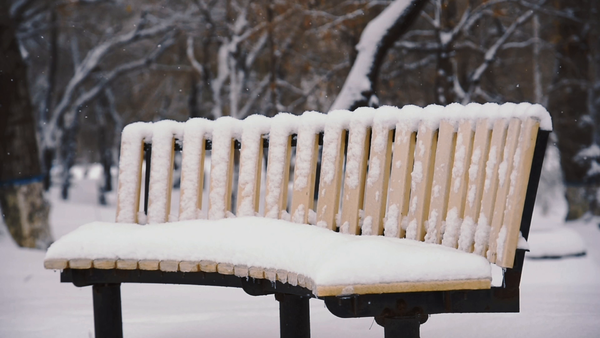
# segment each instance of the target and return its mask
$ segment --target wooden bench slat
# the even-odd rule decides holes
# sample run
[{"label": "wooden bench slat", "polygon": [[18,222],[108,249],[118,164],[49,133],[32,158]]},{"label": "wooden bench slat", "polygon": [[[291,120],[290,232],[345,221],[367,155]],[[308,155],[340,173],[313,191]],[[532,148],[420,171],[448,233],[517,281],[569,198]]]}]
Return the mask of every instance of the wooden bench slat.
[{"label": "wooden bench slat", "polygon": [[405,237],[405,229],[401,226],[403,218],[408,215],[410,190],[410,175],[412,171],[414,159],[414,150],[416,142],[416,134],[417,133],[399,124],[396,127],[390,183],[384,236],[399,237]]},{"label": "wooden bench slat", "polygon": [[[296,150],[296,164],[294,172],[294,182],[293,187],[292,202],[290,210],[291,220],[296,223],[308,224],[309,211],[313,209],[314,201],[314,193],[316,173],[316,166],[318,158],[318,140],[319,136],[310,130],[303,131],[301,128],[298,135],[298,144]],[[304,166],[307,168],[301,168],[298,166]]]},{"label": "wooden bench slat", "polygon": [[44,268],[46,269],[59,270],[63,270],[69,267],[69,261],[65,259],[47,259],[45,260],[44,261]]},{"label": "wooden bench slat", "polygon": [[452,166],[455,156],[456,134],[456,126],[444,119],[440,124],[435,159],[429,214],[426,224],[426,234],[424,240],[429,243],[440,243],[442,236],[441,230],[442,220],[445,218],[448,205],[449,192],[451,184],[450,180],[452,176]]},{"label": "wooden bench slat", "polygon": [[406,238],[423,241],[425,233],[424,223],[429,206],[432,180],[434,165],[434,156],[436,152],[437,140],[438,132],[423,122],[419,127],[415,149],[415,156],[413,170],[411,174],[411,188],[409,209],[407,218],[408,222],[406,233]]},{"label": "wooden bench slat", "polygon": [[200,271],[199,266],[199,262],[195,261],[180,261],[179,264],[179,271],[186,272],[196,272]]},{"label": "wooden bench slat", "polygon": [[159,263],[159,270],[167,272],[175,272],[179,270],[179,264],[180,262],[176,260],[161,260]]},{"label": "wooden bench slat", "polygon": [[190,119],[185,125],[184,130],[184,144],[182,154],[181,181],[180,200],[179,220],[190,220],[199,218],[198,211],[202,209],[202,203],[204,179],[204,165],[206,154],[205,148],[206,140],[206,136],[210,131],[213,122],[205,119]]},{"label": "wooden bench slat", "polygon": [[201,272],[217,272],[217,263],[213,261],[203,260],[201,260],[198,265]]},{"label": "wooden bench slat", "polygon": [[387,201],[388,185],[390,169],[393,134],[386,124],[376,118],[374,124],[366,183],[365,192],[364,216],[362,230],[362,235],[381,235],[383,232],[383,220]]},{"label": "wooden bench slat", "polygon": [[68,264],[70,269],[88,269],[92,268],[92,262],[94,262],[90,259],[71,259]]},{"label": "wooden bench slat", "polygon": [[474,242],[474,253],[485,256],[488,248],[490,230],[497,190],[498,188],[498,170],[503,154],[506,140],[507,126],[507,121],[503,119],[499,119],[494,122],[490,143],[488,156],[485,167],[485,177],[481,203],[481,207],[478,218]]},{"label": "wooden bench slat", "polygon": [[515,252],[517,247],[521,222],[530,174],[539,126],[539,121],[529,117],[522,125],[515,157],[514,167],[510,177],[510,184],[505,213],[501,233],[504,228],[505,234],[497,240],[497,255],[496,264],[501,267],[512,268],[514,263]]},{"label": "wooden bench slat", "polygon": [[211,165],[209,199],[209,206],[208,219],[221,219],[226,217],[227,213],[231,211],[234,159],[234,151],[235,137],[240,134],[241,126],[242,121],[229,117],[216,120],[214,124],[212,142]]},{"label": "wooden bench slat", "polygon": [[142,173],[142,169],[144,150],[144,134],[151,130],[151,124],[141,122],[126,126],[123,131],[120,154],[118,187],[116,221],[118,223],[138,223],[138,213],[140,202],[140,196]]},{"label": "wooden bench slat", "polygon": [[504,150],[503,160],[498,167],[498,188],[495,201],[488,246],[487,258],[492,263],[496,263],[497,245],[497,239],[503,223],[504,212],[506,207],[508,194],[510,186],[510,177],[513,167],[513,161],[518,145],[519,137],[521,126],[521,120],[514,118],[509,122]]},{"label": "wooden bench slat", "polygon": [[145,270],[154,271],[159,270],[160,262],[160,260],[139,260],[138,262],[138,266],[140,270]]},{"label": "wooden bench slat", "polygon": [[473,148],[468,175],[468,183],[464,214],[459,241],[459,249],[468,252],[473,252],[476,230],[476,220],[478,219],[481,203],[485,177],[485,165],[488,157],[491,134],[491,129],[488,127],[491,122],[487,119],[477,120],[473,144]]},{"label": "wooden bench slat", "polygon": [[[338,123],[330,123],[325,128],[323,142],[323,149],[321,163],[321,172],[320,176],[317,209],[317,226],[323,227],[332,230],[336,230],[336,216],[339,210],[340,197],[341,193],[341,184],[343,172],[344,155],[344,151],[347,140],[344,125]],[[334,115],[347,114],[351,112],[344,111],[336,111],[328,113]],[[332,121],[337,122],[337,119]]]},{"label": "wooden bench slat", "polygon": [[92,261],[93,265],[93,268],[100,269],[114,269],[116,266],[116,260],[112,259],[96,259]]},{"label": "wooden bench slat", "polygon": [[225,263],[218,263],[216,267],[216,272],[226,275],[233,275],[235,270],[234,271],[234,266],[233,264]]},{"label": "wooden bench slat", "polygon": [[163,137],[157,137],[156,132],[153,138],[151,159],[152,164],[150,170],[150,179],[148,203],[148,214],[147,220],[148,224],[168,223],[171,204],[172,187],[173,171],[175,151],[174,149],[175,141],[173,135],[167,139]]},{"label": "wooden bench slat", "polygon": [[138,269],[138,260],[126,259],[128,260],[117,260],[116,263],[116,268],[122,270],[134,270]]}]

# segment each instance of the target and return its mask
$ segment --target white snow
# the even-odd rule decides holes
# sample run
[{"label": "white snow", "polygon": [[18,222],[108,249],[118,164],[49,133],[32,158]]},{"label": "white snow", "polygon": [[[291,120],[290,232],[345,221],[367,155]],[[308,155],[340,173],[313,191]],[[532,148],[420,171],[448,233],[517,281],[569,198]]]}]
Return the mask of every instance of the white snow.
[{"label": "white snow", "polygon": [[335,171],[341,168],[336,168],[337,164],[335,158],[339,150],[338,145],[338,141],[344,131],[349,129],[350,119],[352,112],[345,110],[336,110],[328,113],[323,140],[323,150],[321,166],[321,176],[323,181],[328,185],[333,182]]},{"label": "white snow", "polygon": [[369,128],[372,126],[373,120],[376,110],[372,108],[363,107],[356,110],[355,111],[351,118],[350,125],[350,129],[347,154],[345,185],[352,189],[357,188],[360,180],[360,165],[363,159],[368,154],[364,154],[365,147],[364,142]]},{"label": "white snow", "polygon": [[294,190],[297,191],[304,189],[308,184],[309,177],[311,174],[311,165],[313,156],[318,156],[318,153],[314,153],[315,135],[323,131],[324,129],[327,115],[312,111],[307,111],[300,118],[300,123],[298,131],[296,157],[296,164],[294,170]]}]

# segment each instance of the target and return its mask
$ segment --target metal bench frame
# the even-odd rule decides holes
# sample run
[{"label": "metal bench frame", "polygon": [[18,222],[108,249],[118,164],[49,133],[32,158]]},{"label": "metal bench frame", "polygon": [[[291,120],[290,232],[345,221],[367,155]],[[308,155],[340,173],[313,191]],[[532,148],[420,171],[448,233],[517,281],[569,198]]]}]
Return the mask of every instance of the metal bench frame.
[{"label": "metal bench frame", "polygon": [[[96,338],[123,337],[120,288],[121,283],[146,283],[179,284],[236,287],[241,288],[250,295],[257,296],[274,294],[280,305],[280,333],[283,338],[310,337],[309,299],[314,296],[310,289],[279,282],[273,283],[267,280],[204,272],[172,272],[139,270],[93,269],[66,269],[61,272],[61,282],[72,283],[77,287],[92,286],[93,292],[95,334]],[[330,312],[341,318],[374,317],[378,324],[384,327],[386,337],[419,337],[419,326],[426,321],[430,314],[451,313],[519,312],[519,289],[525,254],[525,250],[517,249],[513,268],[505,269],[502,286],[483,290],[442,291],[381,294],[353,295],[322,298]],[[545,130],[539,130],[536,142],[520,228],[523,238],[528,238],[533,209],[547,143],[550,132]],[[145,145],[145,156],[148,166],[150,162],[151,145]],[[147,212],[148,198],[146,194],[143,210]],[[147,194],[149,181],[149,174],[145,180]],[[264,147],[269,145],[265,140]]]}]

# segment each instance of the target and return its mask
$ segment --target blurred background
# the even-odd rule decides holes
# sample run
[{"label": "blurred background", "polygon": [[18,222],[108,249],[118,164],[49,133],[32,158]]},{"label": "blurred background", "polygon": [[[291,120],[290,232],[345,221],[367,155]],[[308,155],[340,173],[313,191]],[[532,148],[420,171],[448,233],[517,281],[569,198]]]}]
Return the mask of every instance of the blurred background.
[{"label": "blurred background", "polygon": [[428,0],[366,1],[208,0],[182,1],[149,0],[4,0],[0,5],[0,199],[4,223],[19,246],[46,248],[53,239],[49,229],[47,191],[58,186],[60,199],[69,200],[73,179],[87,174],[86,168],[94,168],[98,204],[110,204],[107,194],[114,189],[121,129],[131,121],[184,120],[194,117],[213,119],[223,116],[242,118],[254,113],[271,116],[281,111],[300,114],[307,110],[328,111],[334,108],[353,109],[360,106],[448,104],[454,102],[532,102],[544,105],[553,117],[554,126],[538,199],[538,209],[570,220],[600,215],[598,188],[600,171],[600,0]]}]

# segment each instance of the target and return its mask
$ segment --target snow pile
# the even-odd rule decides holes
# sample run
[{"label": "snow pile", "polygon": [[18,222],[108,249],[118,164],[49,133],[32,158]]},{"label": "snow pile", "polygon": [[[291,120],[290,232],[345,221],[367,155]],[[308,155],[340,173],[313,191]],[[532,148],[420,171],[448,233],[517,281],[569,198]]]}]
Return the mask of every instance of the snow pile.
[{"label": "snow pile", "polygon": [[[286,221],[252,217],[215,220],[201,220],[176,222],[165,225],[120,224],[97,222],[87,224],[60,239],[49,248],[45,259],[124,259],[147,260],[189,260],[194,261],[207,260],[224,263],[274,269],[281,269],[307,276],[318,286],[369,284],[407,282],[483,279],[491,279],[491,267],[485,258],[437,245],[381,236],[354,236],[341,234],[317,227],[311,227]],[[411,257],[399,261],[397,257]]]}]

